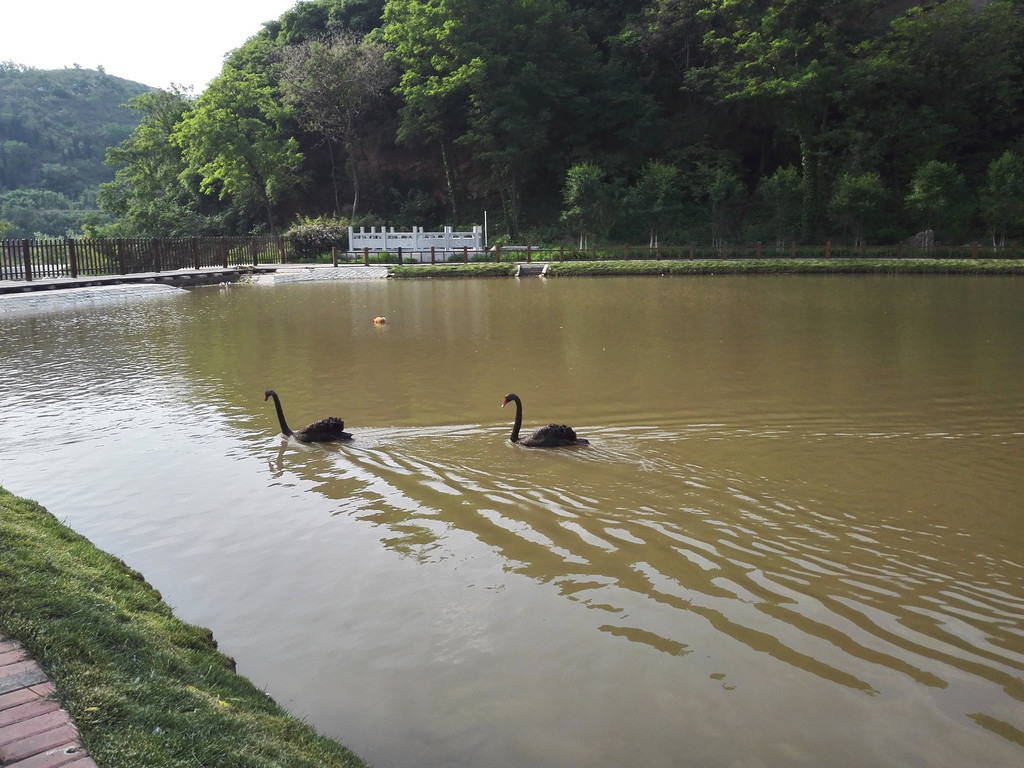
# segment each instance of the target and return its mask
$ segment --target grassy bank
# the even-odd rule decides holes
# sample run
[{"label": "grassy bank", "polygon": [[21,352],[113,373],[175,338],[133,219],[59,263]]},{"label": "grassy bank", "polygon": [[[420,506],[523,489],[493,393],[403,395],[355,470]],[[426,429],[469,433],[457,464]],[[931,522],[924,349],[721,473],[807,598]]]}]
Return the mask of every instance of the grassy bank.
[{"label": "grassy bank", "polygon": [[180,621],[141,575],[58,522],[41,506],[0,489],[0,631],[20,641],[56,685],[60,701],[72,715],[88,750],[101,768],[147,768],[151,766],[204,766],[220,768],[364,766],[354,754],[291,716],[245,678],[234,673],[234,661],[218,651],[209,631]]},{"label": "grassy bank", "polygon": [[797,274],[1024,274],[1024,260],[974,259],[755,259],[713,260],[583,262],[552,263],[546,273],[551,276],[625,275],[656,275]]},{"label": "grassy bank", "polygon": [[505,277],[514,275],[517,265],[513,263],[454,263],[446,264],[407,266],[390,266],[388,276],[398,278],[468,277]]},{"label": "grassy bank", "polygon": [[[840,259],[770,259],[612,260],[549,262],[546,274],[550,276],[628,276],[766,274],[945,274],[968,275],[991,274],[1024,274],[1024,260],[996,259],[898,259],[844,258]],[[515,273],[516,264],[454,264],[408,267],[393,267],[389,273],[395,278],[511,276]]]}]

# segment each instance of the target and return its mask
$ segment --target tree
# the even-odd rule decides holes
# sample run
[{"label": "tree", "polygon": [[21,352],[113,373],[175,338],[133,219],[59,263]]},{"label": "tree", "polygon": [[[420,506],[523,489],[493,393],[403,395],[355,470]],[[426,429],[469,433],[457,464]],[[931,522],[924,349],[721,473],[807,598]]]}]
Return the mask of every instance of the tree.
[{"label": "tree", "polygon": [[549,178],[546,165],[560,151],[585,150],[588,138],[613,109],[602,110],[597,106],[607,92],[604,83],[618,82],[611,71],[602,79],[597,52],[580,30],[574,27],[563,1],[554,0],[390,0],[385,9],[383,38],[394,47],[393,60],[404,70],[397,91],[404,101],[399,137],[406,141],[418,134],[439,142],[453,205],[453,217],[457,215],[454,150],[476,166],[476,181],[485,183],[484,193],[500,197],[507,229],[513,237],[518,233],[526,193]]},{"label": "tree", "polygon": [[860,245],[865,232],[878,218],[883,210],[886,194],[878,173],[873,172],[857,175],[844,173],[837,182],[835,191],[830,203],[830,212],[852,236],[854,245]]},{"label": "tree", "polygon": [[360,190],[359,151],[362,125],[369,110],[381,101],[387,92],[398,81],[393,69],[385,60],[385,49],[380,43],[349,33],[286,48],[282,53],[283,69],[280,83],[285,100],[295,108],[300,123],[320,141],[326,144],[329,152],[336,215],[341,215],[336,174],[335,146],[340,146],[346,154],[353,190],[351,218],[358,216]]},{"label": "tree", "polygon": [[724,244],[732,219],[733,207],[742,195],[744,191],[743,183],[737,174],[725,163],[698,163],[693,191],[695,199],[704,204],[709,215],[711,227],[712,243],[716,247]]},{"label": "tree", "polygon": [[949,230],[954,221],[957,206],[964,194],[964,179],[952,164],[932,160],[920,167],[912,179],[909,192],[906,199],[911,208],[924,217],[926,230],[934,230],[940,225]]},{"label": "tree", "polygon": [[171,140],[175,127],[195,105],[190,93],[176,88],[145,93],[132,100],[129,106],[141,114],[141,121],[133,134],[118,145],[107,149],[107,164],[118,167],[114,181],[100,186],[99,207],[118,218],[121,233],[129,235],[171,236],[201,233],[210,229],[210,224],[202,213],[204,197],[186,173],[187,167],[178,148]]},{"label": "tree", "polygon": [[791,165],[778,169],[769,177],[762,178],[758,191],[760,199],[767,210],[776,247],[781,250],[788,241],[793,241],[800,229],[802,202],[804,198],[803,181],[797,169]]},{"label": "tree", "polygon": [[264,24],[264,34],[278,46],[298,45],[327,35],[352,33],[362,36],[380,26],[385,0],[305,0],[296,4],[278,19]]},{"label": "tree", "polygon": [[271,233],[276,231],[271,205],[298,183],[302,158],[297,140],[285,134],[284,125],[289,116],[288,109],[277,101],[265,74],[240,70],[227,63],[220,76],[213,81],[198,100],[196,108],[185,115],[172,134],[172,141],[180,147],[190,170],[200,174],[202,192],[217,192],[222,200],[228,196],[253,201],[263,210]]},{"label": "tree", "polygon": [[563,190],[563,207],[561,219],[579,233],[579,248],[583,249],[594,242],[590,238],[607,228],[607,214],[611,196],[609,188],[604,179],[603,169],[592,163],[586,162],[575,165],[568,170]]},{"label": "tree", "polygon": [[679,173],[676,167],[657,161],[649,161],[644,167],[637,181],[629,191],[627,198],[627,203],[631,213],[644,221],[649,233],[649,247],[654,249],[658,245],[659,230],[670,217],[678,212],[680,204]]},{"label": "tree", "polygon": [[993,248],[1005,247],[1007,234],[1019,230],[1024,224],[1024,157],[1008,150],[989,164],[981,194],[982,210],[991,235]]},{"label": "tree", "polygon": [[804,195],[805,234],[818,234],[822,224],[821,184],[823,159],[829,155],[823,143],[836,113],[836,96],[844,91],[841,75],[865,33],[865,26],[872,18],[878,0],[773,0],[709,0],[707,7],[696,15],[709,26],[703,44],[716,56],[706,69],[727,100],[748,104],[757,111],[776,115],[776,124],[797,142]]},{"label": "tree", "polygon": [[410,142],[418,137],[424,137],[438,146],[444,171],[452,220],[458,220],[459,192],[456,177],[456,164],[452,156],[454,140],[463,133],[466,117],[465,107],[471,90],[471,83],[483,66],[480,57],[464,58],[464,48],[457,43],[462,27],[450,9],[448,0],[389,0],[385,7],[381,37],[392,49],[389,58],[402,72],[396,91],[403,101],[398,132],[399,142]]},{"label": "tree", "polygon": [[917,169],[935,157],[955,162],[970,176],[981,175],[990,159],[1019,138],[1024,127],[1024,19],[1017,3],[998,0],[982,4],[968,0],[947,0],[935,3],[924,3],[893,19],[884,34],[864,42],[851,66],[842,91],[849,119],[882,160],[873,166],[891,176],[890,188],[904,187]]}]

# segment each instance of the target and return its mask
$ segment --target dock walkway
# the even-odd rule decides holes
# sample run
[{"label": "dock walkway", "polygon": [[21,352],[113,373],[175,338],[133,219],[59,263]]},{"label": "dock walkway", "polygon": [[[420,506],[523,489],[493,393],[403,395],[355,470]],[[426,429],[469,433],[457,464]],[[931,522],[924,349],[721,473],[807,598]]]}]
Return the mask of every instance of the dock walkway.
[{"label": "dock walkway", "polygon": [[67,277],[40,277],[31,281],[19,280],[0,280],[0,296],[81,288],[139,285],[162,285],[182,288],[194,286],[236,282],[244,276],[252,275],[255,283],[282,283],[315,280],[349,280],[382,279],[387,277],[388,267],[384,265],[347,264],[337,266],[318,264],[278,264],[272,265],[220,268],[186,269],[171,271],[136,273],[124,275],[83,276],[75,278]]}]

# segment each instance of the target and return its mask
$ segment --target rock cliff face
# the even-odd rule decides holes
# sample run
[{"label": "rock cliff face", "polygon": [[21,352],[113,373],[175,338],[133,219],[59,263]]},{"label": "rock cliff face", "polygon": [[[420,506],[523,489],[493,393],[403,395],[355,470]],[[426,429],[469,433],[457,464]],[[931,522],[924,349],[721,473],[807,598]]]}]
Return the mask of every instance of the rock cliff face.
[{"label": "rock cliff face", "polygon": [[908,245],[914,247],[927,248],[934,247],[935,243],[935,235],[934,230],[928,229],[917,233],[907,240]]}]

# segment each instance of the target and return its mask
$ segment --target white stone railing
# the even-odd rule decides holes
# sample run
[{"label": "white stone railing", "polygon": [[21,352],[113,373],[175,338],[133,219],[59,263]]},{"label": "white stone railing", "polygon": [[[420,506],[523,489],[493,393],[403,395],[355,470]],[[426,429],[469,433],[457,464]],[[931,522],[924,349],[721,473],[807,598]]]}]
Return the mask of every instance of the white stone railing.
[{"label": "white stone railing", "polygon": [[360,252],[366,249],[372,252],[396,252],[400,248],[413,261],[429,260],[429,253],[432,247],[435,251],[450,252],[467,248],[472,251],[480,251],[484,248],[482,227],[474,226],[471,232],[457,232],[446,226],[442,232],[426,232],[423,227],[414,227],[412,231],[396,232],[394,228],[370,227],[368,233],[365,227],[360,227],[358,232],[349,226],[349,251]]}]

